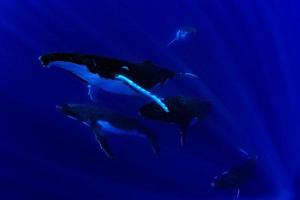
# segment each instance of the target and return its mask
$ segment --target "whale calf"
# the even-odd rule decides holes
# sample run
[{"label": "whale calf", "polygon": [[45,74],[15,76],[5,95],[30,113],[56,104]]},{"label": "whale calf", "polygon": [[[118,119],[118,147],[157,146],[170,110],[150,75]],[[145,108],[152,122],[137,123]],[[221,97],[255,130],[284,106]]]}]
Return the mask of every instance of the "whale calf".
[{"label": "whale calf", "polygon": [[168,44],[168,46],[172,45],[174,42],[186,39],[188,36],[195,35],[197,31],[197,29],[193,27],[183,27],[179,29],[178,29],[175,36],[173,40],[171,40]]},{"label": "whale calf", "polygon": [[145,138],[149,140],[152,146],[152,148],[155,154],[159,154],[159,144],[156,136],[151,130],[146,127],[136,119],[128,117],[105,108],[100,106],[85,104],[61,104],[56,106],[58,110],[59,110],[71,118],[79,121],[90,127],[93,131],[100,146],[103,152],[109,157],[113,157],[113,154],[109,146],[108,137],[113,134],[118,135],[125,135]]}]

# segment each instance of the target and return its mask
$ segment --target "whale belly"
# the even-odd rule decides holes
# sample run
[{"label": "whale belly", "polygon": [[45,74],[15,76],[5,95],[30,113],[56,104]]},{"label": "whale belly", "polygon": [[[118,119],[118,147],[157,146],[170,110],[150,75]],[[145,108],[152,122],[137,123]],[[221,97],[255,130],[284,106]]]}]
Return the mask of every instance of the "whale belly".
[{"label": "whale belly", "polygon": [[110,122],[98,120],[97,123],[101,126],[101,130],[105,133],[107,134],[118,135],[128,135],[137,136],[141,135],[138,131],[133,129],[131,130],[127,130],[121,129],[117,127],[115,127],[109,123]]},{"label": "whale belly", "polygon": [[134,91],[128,86],[121,81],[119,80],[109,79],[103,78],[97,74],[93,73],[91,73],[85,65],[76,64],[71,62],[59,61],[54,61],[56,62],[52,62],[47,66],[52,67],[56,67],[70,72],[81,79],[87,82],[88,84],[101,89],[110,93],[120,94],[127,95],[134,95],[137,93]]}]

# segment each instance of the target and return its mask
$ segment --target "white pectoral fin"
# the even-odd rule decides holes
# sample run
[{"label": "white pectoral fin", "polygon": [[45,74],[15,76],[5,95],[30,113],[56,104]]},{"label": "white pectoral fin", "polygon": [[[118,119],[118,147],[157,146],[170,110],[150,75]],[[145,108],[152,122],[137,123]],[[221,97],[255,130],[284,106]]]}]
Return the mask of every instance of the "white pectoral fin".
[{"label": "white pectoral fin", "polygon": [[150,98],[158,104],[165,112],[169,112],[169,110],[165,103],[159,98],[155,95],[143,88],[128,78],[122,75],[116,75],[115,78],[122,81],[127,84],[135,90],[144,95]]},{"label": "white pectoral fin", "polygon": [[113,156],[113,155],[109,147],[109,145],[107,139],[101,130],[101,126],[97,125],[99,124],[94,124],[92,127],[93,130],[95,134],[97,140],[100,146],[101,150],[105,153],[107,157],[112,158]]}]

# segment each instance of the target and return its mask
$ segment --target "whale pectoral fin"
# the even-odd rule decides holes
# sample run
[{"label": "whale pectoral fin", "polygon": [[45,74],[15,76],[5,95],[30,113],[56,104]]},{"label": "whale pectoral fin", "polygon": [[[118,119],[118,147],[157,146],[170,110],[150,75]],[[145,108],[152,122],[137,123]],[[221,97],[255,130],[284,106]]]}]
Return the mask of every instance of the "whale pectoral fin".
[{"label": "whale pectoral fin", "polygon": [[94,125],[93,128],[93,130],[95,134],[97,140],[100,146],[101,150],[105,153],[107,157],[112,158],[113,156],[113,155],[109,147],[109,145],[107,139],[103,133],[102,134],[101,127],[98,125]]},{"label": "whale pectoral fin", "polygon": [[109,147],[108,143],[107,138],[103,136],[99,136],[97,133],[96,135],[98,143],[99,141],[100,147],[104,153],[105,153],[107,157],[112,158],[113,156],[113,155]]},{"label": "whale pectoral fin", "polygon": [[128,85],[138,92],[150,98],[158,104],[165,112],[169,112],[169,110],[165,103],[159,98],[155,95],[143,88],[128,78],[122,75],[116,75],[115,78],[122,81],[126,84]]},{"label": "whale pectoral fin", "polygon": [[92,85],[88,85],[88,95],[91,101],[95,102],[96,100],[95,96],[94,98],[95,94],[94,96],[95,93],[95,90]]},{"label": "whale pectoral fin", "polygon": [[180,143],[182,147],[186,142],[188,128],[189,124],[187,123],[182,123],[180,126]]}]

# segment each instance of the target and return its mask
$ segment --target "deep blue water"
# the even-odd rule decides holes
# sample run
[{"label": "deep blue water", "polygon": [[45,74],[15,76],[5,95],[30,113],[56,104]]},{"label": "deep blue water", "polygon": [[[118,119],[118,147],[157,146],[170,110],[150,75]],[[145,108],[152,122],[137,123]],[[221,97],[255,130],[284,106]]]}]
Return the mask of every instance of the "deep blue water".
[{"label": "deep blue water", "polygon": [[[129,1],[123,0],[79,1],[55,0],[48,1],[28,0],[0,0],[0,100],[1,104],[0,149],[0,199],[87,199],[91,200],[114,199],[234,199],[236,190],[216,190],[210,187],[211,180],[216,175],[241,161],[240,147],[259,156],[257,175],[241,188],[241,199],[262,199],[295,200],[300,199],[299,189],[300,185],[299,89],[300,17],[299,10],[300,4],[294,0],[226,0]],[[118,157],[111,160],[105,157],[95,141],[90,129],[56,111],[55,105],[61,103],[89,103],[86,86],[68,74],[43,68],[37,59],[40,55],[54,52],[76,52],[96,54],[133,61],[150,60],[159,65],[178,71],[194,72],[201,80],[185,79],[174,79],[163,88],[162,96],[179,94],[196,96],[213,101],[213,112],[205,119],[191,128],[186,145],[180,149],[178,131],[176,126],[145,120],[146,124],[158,133],[161,145],[161,154],[159,158],[154,156],[145,141],[133,138],[115,137],[111,139],[111,145]],[[122,98],[98,92],[99,103],[115,108],[134,116],[137,108],[144,101],[140,98]],[[182,26],[194,26],[198,31],[195,36],[167,47],[168,42],[173,38],[177,29]]]}]

